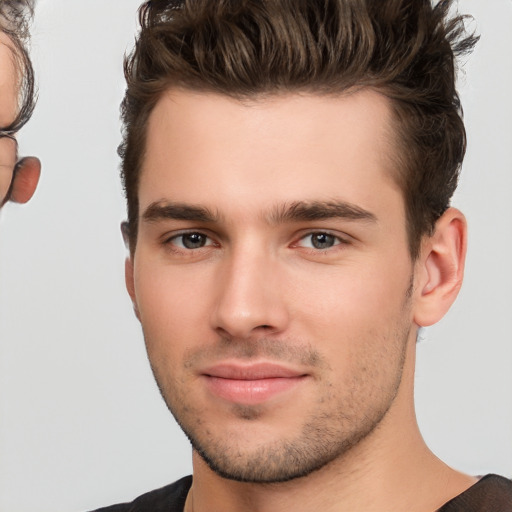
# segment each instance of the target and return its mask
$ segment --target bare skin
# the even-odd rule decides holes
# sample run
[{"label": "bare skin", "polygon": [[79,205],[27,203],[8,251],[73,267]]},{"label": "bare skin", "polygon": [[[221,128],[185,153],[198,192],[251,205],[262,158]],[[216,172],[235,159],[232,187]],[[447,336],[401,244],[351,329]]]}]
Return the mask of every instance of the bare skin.
[{"label": "bare skin", "polygon": [[475,483],[477,479],[455,471],[433,455],[422,439],[414,417],[410,417],[408,428],[399,431],[385,440],[378,435],[357,447],[347,457],[338,460],[307,477],[284,483],[265,486],[223,480],[209,470],[197,453],[193,453],[194,482],[187,498],[185,512],[248,510],[252,512],[264,512],[268,511],[285,512],[291,510],[307,512],[312,510],[370,512],[392,511],[433,512]]},{"label": "bare skin", "polygon": [[[18,97],[17,70],[9,44],[10,40],[5,34],[0,32],[0,126],[8,126],[14,119],[16,115]],[[16,162],[16,144],[14,140],[7,138],[2,138],[0,141],[0,200],[5,196],[10,185],[12,177],[12,172]]]},{"label": "bare skin", "polygon": [[[0,206],[6,201],[8,192],[10,195],[9,199],[15,202],[25,203],[33,196],[39,179],[41,166],[39,160],[34,157],[27,157],[16,165],[17,157],[17,143],[13,138],[0,137]],[[18,101],[20,80],[18,63],[14,57],[12,44],[10,38],[0,31],[0,127],[8,127],[14,120],[19,109]]]},{"label": "bare skin", "polygon": [[368,90],[337,98],[293,94],[242,103],[217,95],[174,90],[160,100],[150,118],[146,153],[139,189],[140,214],[137,247],[126,265],[126,283],[144,332],[149,357],[164,400],[193,442],[194,482],[187,499],[186,512],[275,511],[432,512],[474,483],[475,479],[452,470],[430,452],[420,434],[415,417],[413,393],[416,333],[419,327],[438,322],[454,301],[462,281],[466,241],[466,222],[459,210],[449,209],[438,222],[434,236],[423,241],[420,255],[414,263],[409,256],[403,196],[393,177],[390,108],[385,97]]}]

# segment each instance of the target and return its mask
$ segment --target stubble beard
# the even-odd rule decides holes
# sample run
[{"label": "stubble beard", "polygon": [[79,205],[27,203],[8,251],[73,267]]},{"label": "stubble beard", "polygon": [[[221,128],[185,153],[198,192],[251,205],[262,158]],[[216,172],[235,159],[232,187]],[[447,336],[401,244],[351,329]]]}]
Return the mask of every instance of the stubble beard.
[{"label": "stubble beard", "polygon": [[200,440],[193,431],[181,426],[191,443],[193,448],[216,474],[224,478],[237,481],[258,484],[277,484],[304,477],[327,466],[334,461],[338,460],[356,446],[374,430],[386,414],[387,409],[378,413],[373,417],[367,417],[357,430],[343,429],[343,422],[337,421],[338,428],[328,428],[327,424],[337,422],[330,416],[318,416],[304,425],[301,434],[292,440],[284,440],[263,446],[247,455],[237,450],[223,440],[207,442]]},{"label": "stubble beard", "polygon": [[[381,344],[390,344],[387,349],[395,352],[393,360],[394,366],[384,389],[372,387],[368,384],[379,370],[379,361],[375,359],[377,366],[362,364],[341,396],[332,394],[332,385],[327,382],[325,386],[326,391],[319,402],[317,409],[306,418],[300,432],[293,437],[271,441],[249,451],[236,439],[224,433],[214,434],[202,417],[202,411],[187,400],[187,390],[185,385],[174,380],[168,375],[159,375],[158,368],[152,367],[161,394],[169,409],[191,443],[193,448],[213,471],[221,477],[237,481],[264,484],[279,483],[306,476],[343,457],[372,433],[379,425],[392,405],[400,386],[405,361],[410,325],[397,326],[392,336],[382,338]],[[290,359],[290,349],[286,345],[263,339],[249,342],[222,340],[224,347],[231,346],[230,356],[243,354],[249,358],[263,354],[275,357],[280,352],[278,359]],[[261,414],[260,407],[234,405],[232,411],[237,421],[243,419],[249,423],[257,421]],[[318,352],[310,347],[302,347],[292,360],[308,360],[319,366],[326,363]],[[365,399],[371,403],[364,404]]]}]

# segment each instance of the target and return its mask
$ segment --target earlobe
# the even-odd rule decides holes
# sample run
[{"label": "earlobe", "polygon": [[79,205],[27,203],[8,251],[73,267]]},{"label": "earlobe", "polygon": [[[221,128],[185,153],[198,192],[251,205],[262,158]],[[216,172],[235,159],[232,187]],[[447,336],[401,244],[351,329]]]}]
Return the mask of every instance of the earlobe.
[{"label": "earlobe", "polygon": [[[140,322],[140,317],[137,305],[136,298],[135,289],[134,278],[133,255],[131,255],[125,259],[125,285],[132,302],[134,310],[136,316]],[[123,240],[127,249],[130,250],[129,226],[127,221],[122,222],[120,227]]]},{"label": "earlobe", "polygon": [[465,217],[460,211],[454,208],[449,208],[437,221],[434,234],[424,240],[416,271],[417,280],[414,319],[416,324],[420,326],[427,326],[438,322],[446,313],[456,298],[462,284],[463,277],[467,242],[467,230]]}]

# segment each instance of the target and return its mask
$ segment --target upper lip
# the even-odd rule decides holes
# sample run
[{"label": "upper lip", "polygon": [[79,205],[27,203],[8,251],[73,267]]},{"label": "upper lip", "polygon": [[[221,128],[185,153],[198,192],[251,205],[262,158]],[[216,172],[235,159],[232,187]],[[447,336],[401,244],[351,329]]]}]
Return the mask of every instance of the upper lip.
[{"label": "upper lip", "polygon": [[203,375],[220,378],[236,380],[255,380],[275,378],[291,378],[304,376],[306,373],[274,363],[267,362],[246,364],[238,363],[230,363],[229,362],[216,364],[201,371]]}]

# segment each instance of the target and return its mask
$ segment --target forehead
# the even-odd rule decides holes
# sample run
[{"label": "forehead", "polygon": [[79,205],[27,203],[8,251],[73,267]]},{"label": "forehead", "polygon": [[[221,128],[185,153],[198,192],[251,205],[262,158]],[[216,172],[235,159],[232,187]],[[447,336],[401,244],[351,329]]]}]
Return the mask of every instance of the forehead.
[{"label": "forehead", "polygon": [[[18,108],[18,71],[12,47],[12,42],[6,34],[0,31],[0,130],[9,126],[14,120],[17,114]],[[0,140],[0,205],[1,205],[9,187],[16,158],[16,145],[14,141],[3,136]]]},{"label": "forehead", "polygon": [[253,204],[261,207],[300,200],[326,200],[334,196],[364,204],[385,186],[396,190],[391,163],[391,116],[389,100],[375,91],[363,90],[340,96],[305,94],[289,94],[242,101],[212,93],[199,93],[186,90],[171,90],[161,98],[150,116],[139,190],[140,210],[155,201],[166,200],[207,203],[232,194],[248,207]]},{"label": "forehead", "polygon": [[0,127],[8,126],[16,117],[18,105],[18,69],[11,39],[4,33],[0,31]]}]

